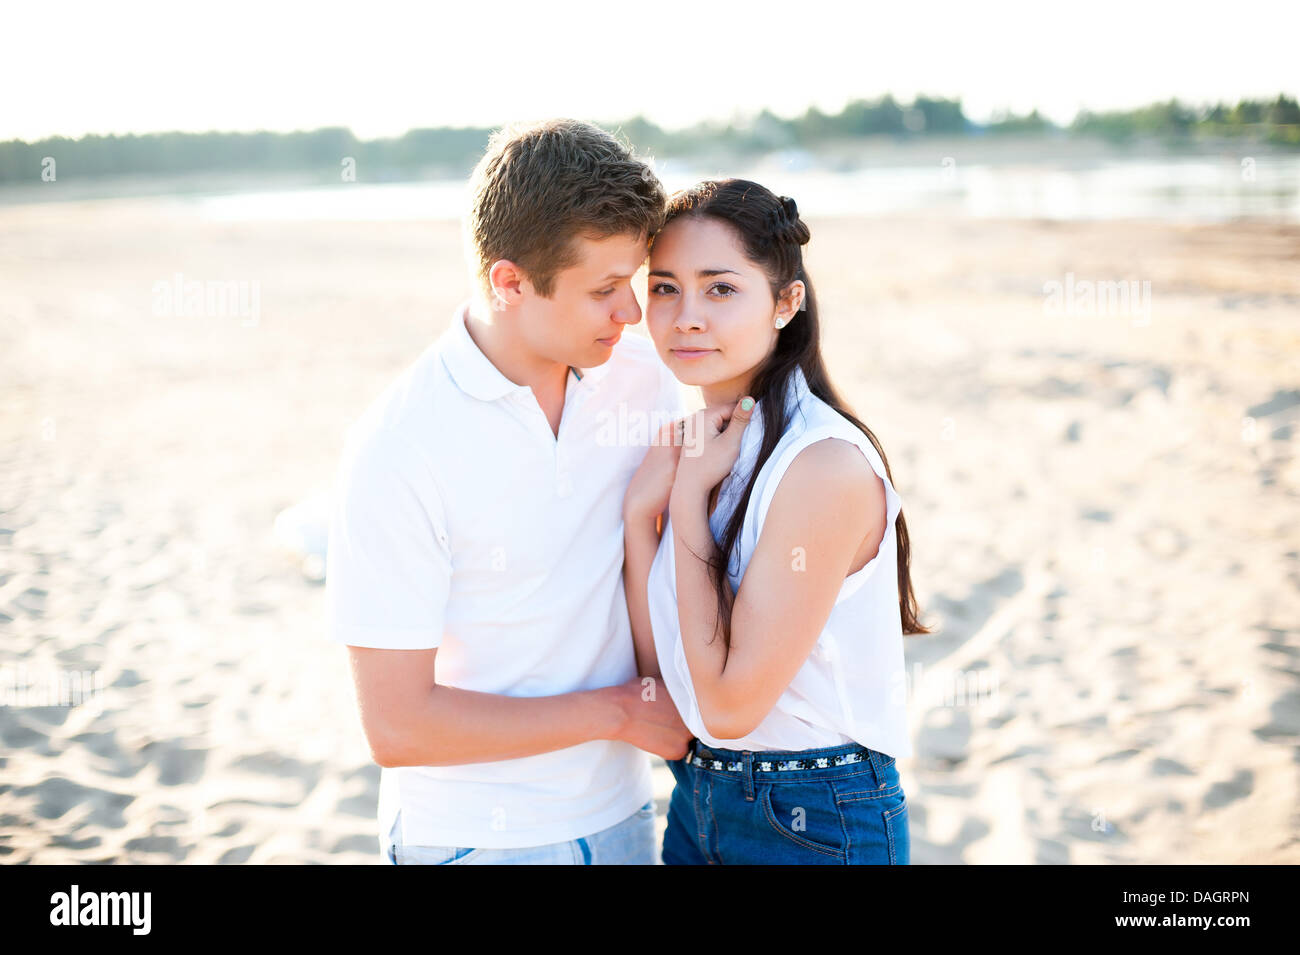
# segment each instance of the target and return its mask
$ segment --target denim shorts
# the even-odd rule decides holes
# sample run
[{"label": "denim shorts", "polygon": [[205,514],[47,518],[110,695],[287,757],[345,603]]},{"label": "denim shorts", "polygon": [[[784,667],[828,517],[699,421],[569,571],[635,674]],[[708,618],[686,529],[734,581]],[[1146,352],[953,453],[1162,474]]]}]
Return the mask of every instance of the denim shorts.
[{"label": "denim shorts", "polygon": [[907,802],[893,757],[855,744],[799,752],[741,751],[707,748],[696,738],[682,760],[667,761],[676,781],[669,807],[662,857],[665,865],[743,864],[813,865],[909,864],[910,851]]},{"label": "denim shorts", "polygon": [[655,807],[652,799],[626,819],[599,832],[573,840],[532,847],[508,849],[411,845],[401,844],[400,810],[396,816],[391,831],[381,842],[382,861],[389,864],[476,865],[656,865],[655,838]]}]

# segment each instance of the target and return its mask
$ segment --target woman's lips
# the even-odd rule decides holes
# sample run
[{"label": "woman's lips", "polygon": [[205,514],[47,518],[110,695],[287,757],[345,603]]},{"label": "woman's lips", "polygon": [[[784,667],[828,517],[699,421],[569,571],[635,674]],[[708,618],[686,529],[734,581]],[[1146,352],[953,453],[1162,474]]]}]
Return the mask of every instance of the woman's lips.
[{"label": "woman's lips", "polygon": [[597,339],[598,342],[607,346],[612,346],[616,344],[621,337],[621,331],[617,334],[607,338]]},{"label": "woman's lips", "polygon": [[670,349],[673,355],[679,359],[688,360],[698,359],[713,353],[717,350],[715,349],[680,348]]}]

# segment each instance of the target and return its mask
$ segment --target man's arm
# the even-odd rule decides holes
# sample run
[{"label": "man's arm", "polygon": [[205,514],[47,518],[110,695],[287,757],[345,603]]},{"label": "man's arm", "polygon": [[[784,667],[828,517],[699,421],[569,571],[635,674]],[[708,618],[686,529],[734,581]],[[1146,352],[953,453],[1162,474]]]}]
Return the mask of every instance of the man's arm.
[{"label": "man's arm", "polygon": [[690,735],[666,696],[642,702],[639,682],[542,698],[520,698],[470,691],[436,684],[435,663],[453,571],[443,506],[421,454],[397,436],[380,430],[365,435],[345,453],[327,556],[327,613],[333,638],[348,645],[362,723],[373,756],[380,765],[450,765],[485,762],[538,754],[600,739],[621,740],[668,758],[682,757]]},{"label": "man's arm", "polygon": [[546,697],[518,698],[437,685],[435,679],[436,650],[390,650],[349,646],[353,675],[363,726],[373,758],[380,766],[447,765],[488,762],[541,754],[593,740],[624,741],[669,760],[683,757],[690,736],[667,694],[655,694],[659,699],[643,700],[639,679],[617,686]]}]

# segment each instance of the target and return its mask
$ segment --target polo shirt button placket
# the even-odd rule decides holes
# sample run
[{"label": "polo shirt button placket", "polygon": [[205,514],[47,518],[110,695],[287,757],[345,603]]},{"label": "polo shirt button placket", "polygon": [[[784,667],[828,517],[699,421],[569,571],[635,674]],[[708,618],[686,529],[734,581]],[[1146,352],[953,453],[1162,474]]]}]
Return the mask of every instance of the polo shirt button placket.
[{"label": "polo shirt button placket", "polygon": [[570,434],[574,425],[573,420],[582,401],[588,394],[587,388],[579,388],[571,395],[564,412],[566,421],[562,422],[560,432],[556,437],[555,455],[556,469],[556,493],[559,498],[566,499],[572,496],[575,490],[566,461],[565,445],[563,439],[567,423]]},{"label": "polo shirt button placket", "polygon": [[556,494],[562,499],[570,497],[574,490],[565,462],[564,448],[557,438],[557,445],[555,451],[556,471],[555,475],[556,481]]}]

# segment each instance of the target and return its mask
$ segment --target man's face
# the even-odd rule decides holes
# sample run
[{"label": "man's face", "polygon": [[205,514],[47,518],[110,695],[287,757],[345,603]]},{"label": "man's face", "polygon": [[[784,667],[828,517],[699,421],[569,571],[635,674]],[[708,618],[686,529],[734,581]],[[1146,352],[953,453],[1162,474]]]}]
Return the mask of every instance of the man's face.
[{"label": "man's face", "polygon": [[519,316],[519,329],[531,351],[550,360],[576,367],[594,367],[608,360],[626,325],[636,324],[641,318],[641,308],[632,290],[632,278],[646,259],[648,244],[647,236],[618,235],[599,239],[578,237],[573,240],[578,256],[577,264],[556,274],[551,298],[542,298],[531,286]]}]

